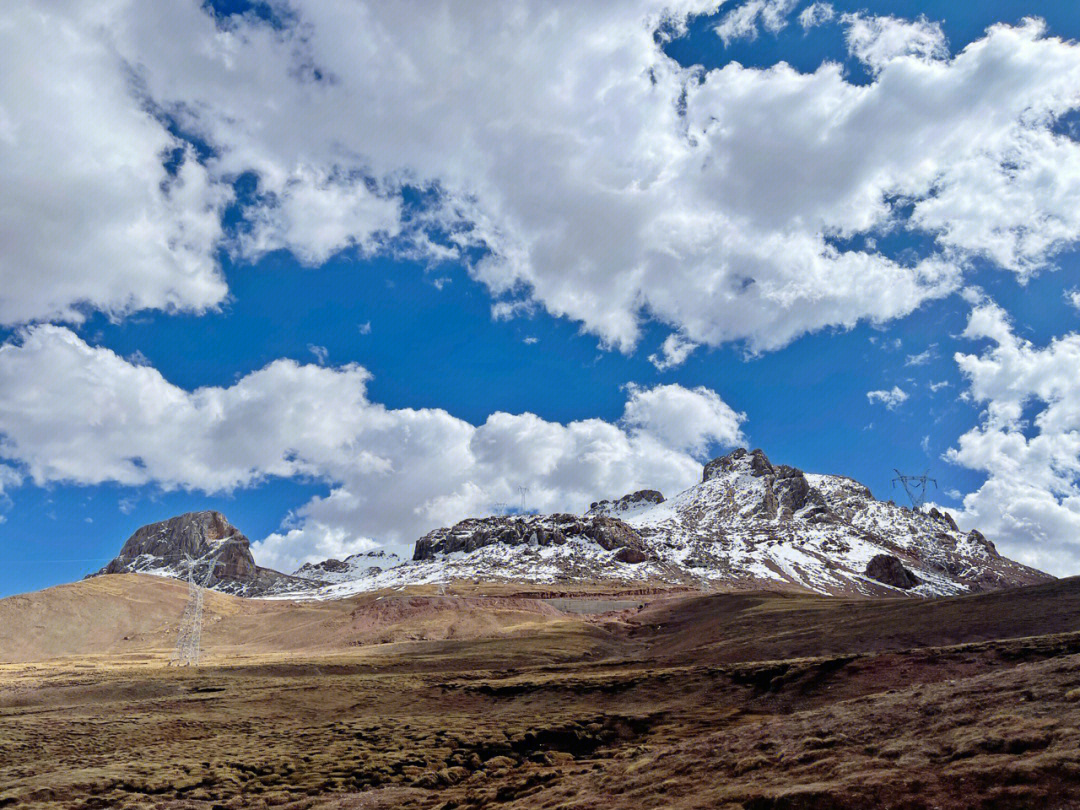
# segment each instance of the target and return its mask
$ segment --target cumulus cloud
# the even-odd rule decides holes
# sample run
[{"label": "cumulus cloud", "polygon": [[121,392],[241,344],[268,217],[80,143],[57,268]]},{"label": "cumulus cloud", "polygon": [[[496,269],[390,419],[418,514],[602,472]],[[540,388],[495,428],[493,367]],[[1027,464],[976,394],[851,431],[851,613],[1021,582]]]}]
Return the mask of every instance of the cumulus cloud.
[{"label": "cumulus cloud", "polygon": [[302,167],[295,170],[286,178],[262,182],[270,187],[266,196],[246,208],[250,228],[241,235],[239,248],[249,257],[256,258],[272,250],[288,248],[305,264],[316,265],[324,263],[332,254],[349,247],[358,247],[363,253],[372,253],[383,241],[397,236],[400,231],[401,199],[378,194],[361,174]]},{"label": "cumulus cloud", "polygon": [[651,354],[648,359],[659,371],[666,371],[682,365],[699,345],[677,333],[671,333],[662,343],[660,352]]},{"label": "cumulus cloud", "polygon": [[745,414],[736,412],[714,392],[703,387],[688,389],[677,384],[663,385],[648,389],[632,384],[626,386],[629,396],[621,423],[634,434],[652,436],[663,444],[691,454],[701,459],[710,446],[735,444],[742,441],[740,426],[745,419]]},{"label": "cumulus cloud", "polygon": [[1080,573],[1080,380],[1075,372],[1080,366],[1080,334],[1068,333],[1041,347],[1017,336],[1005,312],[993,302],[984,300],[973,308],[963,337],[990,343],[980,354],[957,353],[955,359],[968,383],[968,396],[983,408],[980,424],[963,434],[946,456],[952,462],[987,475],[984,485],[963,498],[962,523],[979,528],[1009,556],[1060,575]]},{"label": "cumulus cloud", "polygon": [[[1025,276],[1045,266],[1080,235],[1080,144],[1054,131],[1053,122],[1079,105],[1080,46],[1048,36],[1040,22],[997,26],[953,56],[933,22],[846,14],[848,46],[874,73],[870,85],[852,85],[835,63],[804,74],[783,63],[767,69],[682,67],[663,53],[664,38],[679,35],[693,15],[718,10],[718,0],[503,4],[490,8],[448,1],[439,14],[412,2],[338,5],[319,0],[296,0],[279,26],[250,15],[217,18],[197,0],[155,5],[113,0],[99,5],[53,4],[47,26],[9,12],[0,135],[9,143],[0,194],[14,195],[3,226],[19,245],[2,259],[16,283],[3,285],[4,319],[76,317],[78,302],[118,312],[146,306],[206,308],[226,293],[212,258],[226,183],[246,171],[258,179],[233,251],[252,259],[280,247],[315,265],[341,250],[394,250],[435,261],[456,261],[491,291],[495,316],[514,316],[537,308],[578,321],[607,345],[630,351],[639,339],[643,319],[656,319],[696,344],[745,341],[751,351],[774,350],[809,330],[891,320],[958,288],[965,263],[977,255]],[[161,110],[215,150],[202,163],[185,150],[176,179],[167,177],[160,155],[179,143],[146,109]],[[881,253],[872,237],[900,225],[929,234],[937,248],[915,263]],[[750,0],[723,20],[779,28],[795,5],[787,0]],[[67,169],[63,195],[48,195],[32,177]],[[406,211],[402,188],[423,189],[426,207]],[[24,88],[16,77],[31,69],[41,77],[41,91]],[[863,249],[840,248],[840,238],[861,234]]]},{"label": "cumulus cloud", "polygon": [[330,493],[301,507],[285,529],[255,546],[262,561],[288,568],[307,557],[364,550],[377,543],[409,543],[431,528],[492,510],[495,503],[512,501],[519,486],[529,486],[531,505],[544,511],[579,511],[598,497],[613,497],[648,486],[676,492],[699,478],[701,458],[714,446],[738,442],[742,418],[709,389],[671,385],[654,388],[628,387],[625,411],[617,425],[594,418],[560,425],[531,414],[494,413],[477,426],[437,409],[388,409],[367,399],[368,372],[357,364],[331,368],[280,359],[239,379],[233,386],[184,390],[167,381],[155,368],[134,364],[107,349],[91,346],[64,326],[33,326],[0,348],[0,457],[39,484],[59,481],[88,485],[110,482],[221,493],[254,485],[270,477],[309,477],[329,483]]},{"label": "cumulus cloud", "polygon": [[1066,291],[1065,296],[1068,303],[1076,309],[1080,309],[1080,290],[1074,289]]},{"label": "cumulus cloud", "polygon": [[862,13],[842,15],[841,22],[847,27],[846,36],[849,51],[874,71],[880,71],[893,62],[904,57],[910,57],[928,62],[940,61],[947,57],[948,51],[946,39],[940,24],[923,18],[914,21],[888,16],[874,16]]},{"label": "cumulus cloud", "polygon": [[203,311],[220,303],[228,292],[213,255],[221,236],[220,213],[232,193],[197,161],[193,149],[173,135],[153,116],[134,79],[105,32],[111,19],[90,4],[39,4],[13,0],[0,11],[0,243],[0,325],[39,319],[82,320],[87,306],[118,315],[146,307]]},{"label": "cumulus cloud", "polygon": [[894,410],[905,402],[910,396],[898,386],[895,386],[891,389],[873,390],[866,393],[868,401],[872,403],[877,402],[883,404],[890,410]]}]

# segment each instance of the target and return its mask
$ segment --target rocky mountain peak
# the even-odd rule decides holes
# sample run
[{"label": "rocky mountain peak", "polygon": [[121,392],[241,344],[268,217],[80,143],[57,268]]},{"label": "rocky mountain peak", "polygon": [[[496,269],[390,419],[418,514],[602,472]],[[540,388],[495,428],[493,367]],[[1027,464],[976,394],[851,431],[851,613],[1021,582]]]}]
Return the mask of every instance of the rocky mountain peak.
[{"label": "rocky mountain peak", "polygon": [[187,513],[141,527],[127,539],[117,557],[96,574],[145,573],[187,579],[189,566],[188,557],[194,561],[193,577],[199,583],[223,592],[247,595],[260,595],[291,587],[294,578],[257,566],[251,553],[249,539],[220,512],[208,510]]},{"label": "rocky mountain peak", "polygon": [[609,516],[616,517],[665,502],[663,494],[656,490],[644,489],[625,495],[616,500],[603,500],[591,503],[585,516]]},{"label": "rocky mountain peak", "polygon": [[744,448],[737,448],[726,455],[714,459],[706,464],[703,471],[702,484],[722,473],[741,472],[757,477],[775,474],[773,466],[764,452],[760,448],[749,452]]}]

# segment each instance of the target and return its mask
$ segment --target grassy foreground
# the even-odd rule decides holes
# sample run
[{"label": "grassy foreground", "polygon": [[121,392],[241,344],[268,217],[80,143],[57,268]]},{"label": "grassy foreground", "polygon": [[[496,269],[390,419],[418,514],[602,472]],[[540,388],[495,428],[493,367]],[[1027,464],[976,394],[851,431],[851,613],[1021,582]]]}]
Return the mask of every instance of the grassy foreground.
[{"label": "grassy foreground", "polygon": [[[52,808],[482,808],[709,808],[795,810],[833,808],[1080,808],[1080,583],[1065,581],[1022,591],[932,602],[905,600],[849,601],[783,594],[677,596],[616,616],[570,616],[498,601],[466,637],[446,637],[445,609],[433,614],[424,600],[391,610],[399,620],[377,628],[384,640],[278,652],[247,645],[221,631],[222,644],[198,670],[166,668],[167,648],[0,664],[0,806]],[[422,624],[438,637],[415,639]],[[465,612],[486,609],[466,601]],[[361,600],[347,610],[368,611]]]}]

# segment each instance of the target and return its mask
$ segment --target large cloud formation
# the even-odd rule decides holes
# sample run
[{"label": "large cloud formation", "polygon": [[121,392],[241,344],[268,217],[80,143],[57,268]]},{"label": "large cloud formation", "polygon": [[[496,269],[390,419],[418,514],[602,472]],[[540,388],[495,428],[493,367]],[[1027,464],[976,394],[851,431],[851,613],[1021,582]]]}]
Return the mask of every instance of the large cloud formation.
[{"label": "large cloud formation", "polygon": [[172,134],[152,114],[112,43],[93,4],[48,4],[12,2],[0,9],[0,245],[0,325],[47,319],[82,320],[86,306],[117,315],[144,308],[204,310],[221,302],[227,291],[213,252],[221,237],[221,212],[232,190],[214,179],[188,144]]},{"label": "large cloud formation", "polygon": [[353,364],[334,369],[280,359],[232,384],[188,391],[169,383],[157,370],[125,360],[108,349],[90,346],[65,326],[34,326],[0,348],[0,458],[16,463],[35,483],[68,482],[88,485],[112,482],[220,492],[253,485],[271,476],[317,478],[331,485],[329,496],[312,500],[296,515],[290,531],[271,536],[255,548],[262,563],[290,568],[300,561],[364,549],[373,543],[409,543],[426,530],[518,500],[518,487],[529,487],[527,506],[545,511],[580,511],[591,501],[648,486],[677,491],[700,477],[700,460],[712,446],[739,443],[742,417],[710,390],[669,385],[650,388],[629,387],[624,416],[617,425],[596,418],[559,425],[530,414],[494,413],[478,427],[437,409],[388,409],[367,399],[368,371]]},{"label": "large cloud formation", "polygon": [[1075,571],[1080,569],[1080,382],[1080,334],[1071,333],[1058,337],[1042,348],[1017,336],[1004,310],[985,299],[974,307],[963,337],[989,343],[980,354],[957,353],[956,360],[970,385],[968,396],[983,407],[982,423],[964,434],[946,456],[955,463],[986,474],[986,481],[977,491],[964,497],[962,521],[978,527],[997,542],[1004,552],[1024,562],[1053,571]]},{"label": "large cloud formation", "polygon": [[[273,0],[267,14],[217,15],[201,0],[12,1],[0,13],[0,325],[80,321],[90,309],[118,316],[146,308],[203,312],[228,299],[217,257],[222,249],[248,261],[280,248],[315,266],[340,251],[391,252],[459,264],[490,289],[496,315],[537,309],[575,320],[610,347],[633,351],[649,318],[672,328],[653,362],[662,370],[679,365],[698,346],[741,340],[751,352],[778,348],[809,331],[894,319],[961,287],[966,268],[977,259],[1026,279],[1076,244],[1080,232],[1080,146],[1060,124],[1080,106],[1080,46],[1049,35],[1038,20],[994,27],[956,53],[934,22],[835,12],[822,2],[798,16],[804,25],[839,25],[870,81],[855,83],[837,62],[805,74],[783,63],[762,70],[731,63],[711,70],[676,63],[663,49],[696,15],[717,12],[722,0],[439,2],[338,3],[327,0]],[[710,391],[630,388],[623,421],[552,424],[530,415],[495,414],[476,427],[440,411],[388,411],[366,400],[364,369],[272,364],[229,387],[186,391],[57,327],[40,327],[5,347],[2,410],[2,454],[35,480],[114,481],[223,491],[271,476],[317,476],[333,483],[330,495],[307,505],[290,532],[268,539],[265,552],[286,561],[304,541],[330,548],[363,536],[403,536],[531,488],[537,508],[580,508],[582,501],[644,484],[672,487],[687,481],[703,446],[735,436],[740,419]],[[1046,402],[1046,443],[1024,437],[1012,400],[987,381],[1018,370],[1009,358],[1063,357],[1071,336],[1037,350],[999,329],[999,348],[962,362],[988,418],[955,449],[955,461],[989,472],[988,483],[965,502],[969,515],[1008,538],[1041,531],[1048,549],[1075,526],[1069,461],[1049,445],[1074,439],[1070,428],[1049,432],[1072,395],[1023,375],[1030,398]],[[718,42],[785,26],[799,2],[755,0],[727,8],[717,24]],[[236,233],[221,225],[239,176],[252,176],[256,191],[242,196]],[[921,238],[922,251],[897,255],[879,247],[901,230]]]},{"label": "large cloud formation", "polygon": [[[247,209],[247,229],[229,247],[251,258],[280,247],[315,265],[340,249],[394,249],[461,261],[498,296],[525,301],[578,321],[608,344],[629,351],[638,341],[643,317],[666,322],[689,344],[744,340],[752,351],[775,348],[810,330],[892,319],[956,288],[964,262],[977,255],[1023,275],[1041,267],[1080,233],[1080,147],[1052,126],[1079,103],[1080,47],[1046,35],[1041,22],[996,27],[953,56],[935,24],[861,15],[841,15],[851,53],[872,71],[870,85],[852,84],[835,62],[803,74],[784,64],[754,70],[734,63],[712,70],[680,66],[662,48],[693,15],[716,10],[716,0],[561,3],[340,3],[306,0],[274,5],[278,19],[215,16],[196,0],[159,4],[109,2],[54,4],[43,23],[15,3],[1,31],[6,79],[0,192],[30,203],[24,213],[3,204],[0,226],[22,246],[0,264],[0,319],[70,317],[78,302],[114,310],[151,306],[206,308],[225,294],[209,257],[217,234],[215,216],[232,177],[254,171],[259,191]],[[177,144],[159,120],[163,115],[216,150],[203,164],[185,153],[177,180],[163,183],[159,154]],[[856,238],[906,227],[928,234],[936,247],[920,259],[897,259]],[[432,190],[435,203],[404,221],[400,196],[403,183]],[[780,26],[794,3],[748,4],[755,25]],[[47,164],[57,186],[81,189],[60,201],[18,172],[41,175]],[[21,86],[30,64],[43,65],[41,92]],[[11,284],[45,271],[56,284]],[[135,221],[149,239],[123,238]],[[53,234],[66,222],[78,223],[74,232]]]}]

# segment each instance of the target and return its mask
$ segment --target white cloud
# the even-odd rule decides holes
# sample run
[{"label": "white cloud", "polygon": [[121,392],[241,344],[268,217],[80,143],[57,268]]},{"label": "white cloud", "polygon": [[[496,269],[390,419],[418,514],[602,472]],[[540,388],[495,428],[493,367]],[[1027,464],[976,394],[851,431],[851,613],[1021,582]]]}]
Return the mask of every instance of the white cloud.
[{"label": "white cloud", "polygon": [[938,391],[951,385],[951,383],[947,381],[937,381],[939,382],[930,383],[929,386],[930,390],[935,393]]},{"label": "white cloud", "polygon": [[1066,291],[1065,295],[1066,299],[1070,305],[1077,309],[1080,309],[1080,290],[1073,289]]},{"label": "white cloud", "polygon": [[358,326],[358,330],[361,335],[367,335],[371,333],[372,329],[371,323],[372,322],[368,321],[363,323]]},{"label": "white cloud", "polygon": [[265,185],[270,201],[263,200],[245,209],[252,228],[241,237],[240,248],[249,257],[256,258],[272,250],[288,248],[306,265],[320,265],[335,253],[349,247],[357,247],[363,252],[372,253],[380,243],[400,232],[401,200],[376,194],[361,175],[353,173],[307,167],[296,168],[286,179],[275,178]]},{"label": "white cloud", "polygon": [[846,36],[848,48],[853,55],[875,71],[879,71],[898,59],[909,57],[928,62],[940,61],[948,56],[948,47],[944,33],[939,23],[922,18],[914,22],[890,16],[874,16],[860,13],[843,15],[840,20],[847,28]]},{"label": "white cloud", "polygon": [[743,441],[740,426],[747,416],[733,410],[714,392],[703,387],[688,389],[677,384],[663,385],[648,389],[632,384],[626,386],[629,397],[621,423],[637,435],[651,435],[663,444],[702,458],[712,445],[732,445]]},{"label": "white cloud", "polygon": [[[668,324],[691,342],[710,345],[743,340],[752,352],[778,348],[809,330],[891,320],[957,288],[965,262],[978,255],[1025,276],[1045,266],[1080,235],[1080,145],[1051,131],[1051,122],[1078,105],[1080,46],[1047,36],[1040,23],[996,27],[952,57],[933,22],[846,15],[849,46],[874,71],[871,85],[852,85],[835,63],[805,75],[782,63],[771,68],[683,68],[665,56],[657,29],[678,31],[691,14],[716,10],[718,1],[557,3],[544,0],[486,7],[449,1],[441,14],[411,3],[338,5],[319,0],[296,0],[292,21],[275,28],[249,15],[217,23],[196,0],[156,5],[115,0],[95,6],[51,4],[49,26],[20,19],[32,12],[7,11],[5,57],[2,138],[15,140],[2,185],[18,202],[4,227],[20,238],[6,256],[3,319],[72,315],[76,300],[119,312],[146,306],[206,308],[227,293],[213,261],[223,181],[247,170],[257,174],[259,195],[247,211],[252,226],[232,248],[251,258],[283,246],[313,264],[349,247],[460,261],[496,296],[495,316],[527,313],[536,307],[579,321],[609,346],[632,350],[645,317]],[[831,239],[892,229],[901,215],[893,200],[913,206],[909,224],[935,238],[938,250],[916,264],[894,261],[874,248],[842,251]],[[161,192],[160,151],[176,141],[150,116],[135,88],[218,150],[204,167],[189,156],[171,193]],[[752,0],[731,13],[754,16],[754,26],[780,27],[794,3]],[[403,223],[399,188],[406,183],[434,191],[438,204]],[[62,195],[40,198],[33,178],[69,170]],[[40,93],[18,82],[29,70],[40,77]]]},{"label": "white cloud", "polygon": [[534,336],[528,336],[523,339],[524,343],[528,345],[534,345],[539,342],[538,338]]},{"label": "white cloud", "polygon": [[660,352],[649,356],[649,361],[660,371],[665,371],[682,365],[699,345],[677,333],[670,333],[662,343]]},{"label": "white cloud", "polygon": [[800,25],[805,29],[816,27],[824,24],[834,19],[835,15],[835,10],[831,4],[824,2],[816,2],[805,8],[800,14],[798,18]]},{"label": "white cloud", "polygon": [[[42,4],[13,0],[0,9],[0,244],[0,325],[39,319],[83,320],[85,306],[117,315],[148,307],[202,311],[221,303],[227,291],[213,254],[221,236],[220,213],[230,194],[152,114],[107,33],[112,17],[90,4]],[[180,158],[173,177],[165,170],[162,155],[175,153]]]},{"label": "white cloud", "polygon": [[[135,14],[124,51],[145,67],[150,92],[165,103],[184,102],[185,123],[223,148],[220,170],[257,170],[267,191],[276,193],[297,171],[318,172],[330,182],[355,170],[379,178],[407,177],[440,187],[444,202],[429,218],[450,233],[447,251],[482,243],[492,251],[470,270],[497,295],[536,302],[555,314],[577,319],[609,344],[628,350],[638,340],[641,317],[654,316],[700,344],[746,339],[754,350],[778,347],[807,330],[894,318],[956,288],[963,256],[980,252],[1028,272],[1077,234],[1067,174],[1051,189],[1033,173],[1004,173],[990,185],[975,169],[1019,154],[1022,165],[1073,155],[1076,145],[1046,129],[1050,118],[1074,106],[1080,48],[1044,36],[1038,25],[996,28],[951,60],[941,53],[925,25],[857,18],[850,24],[852,47],[875,66],[877,81],[867,87],[849,84],[836,64],[805,75],[783,65],[764,71],[733,64],[706,72],[680,68],[664,55],[652,34],[660,6],[592,3],[559,8],[540,3],[480,11],[468,4],[442,15],[416,13],[407,3],[330,9],[315,0],[296,4],[300,27],[277,31],[248,18],[219,33],[199,10],[173,3],[148,21]],[[824,238],[888,227],[896,215],[887,198],[914,201],[916,219],[947,251],[913,266],[895,263],[876,251],[839,251]],[[1019,208],[1001,207],[998,185],[1029,203]],[[312,64],[333,81],[297,80]],[[953,212],[937,202],[944,194],[964,203]],[[1010,226],[1022,209],[1031,234]],[[673,8],[676,21],[692,8]]]},{"label": "white cloud", "polygon": [[[955,354],[961,372],[968,380],[970,398],[983,407],[981,423],[962,435],[946,456],[952,462],[988,475],[984,485],[963,498],[964,511],[958,518],[966,525],[977,526],[1009,556],[1060,575],[1080,573],[1080,376],[1080,335],[1069,332],[1041,348],[1016,335],[1004,310],[985,299],[974,307],[963,335],[971,340],[989,340],[992,344],[979,354]],[[1026,411],[1033,408],[1036,415],[1028,421]]]},{"label": "white cloud", "polygon": [[789,15],[796,5],[796,0],[747,0],[743,4],[725,14],[714,30],[727,47],[732,41],[743,38],[754,40],[757,36],[759,24],[774,33],[786,27]]},{"label": "white cloud", "polygon": [[66,327],[34,326],[0,349],[0,455],[37,483],[60,482],[91,485],[109,482],[219,492],[255,485],[268,477],[313,477],[329,483],[331,492],[304,505],[284,529],[255,548],[261,559],[288,568],[310,555],[361,550],[374,541],[396,544],[410,543],[428,529],[491,510],[496,503],[514,500],[518,486],[529,486],[532,505],[544,511],[579,511],[597,497],[613,497],[648,486],[674,493],[699,478],[701,455],[714,444],[729,445],[739,442],[742,419],[711,390],[670,385],[650,389],[629,386],[625,411],[617,425],[594,418],[560,425],[531,414],[494,413],[477,426],[437,409],[388,409],[367,399],[368,371],[355,365],[330,368],[280,359],[243,377],[231,386],[184,390],[168,382],[153,368],[132,364],[111,351],[90,346]]},{"label": "white cloud", "polygon": [[893,410],[905,402],[910,396],[898,386],[894,386],[891,390],[874,390],[867,392],[867,398],[870,403],[879,402],[885,405],[889,410]]},{"label": "white cloud", "polygon": [[290,573],[304,563],[315,563],[330,559],[343,559],[351,555],[377,549],[379,544],[342,526],[330,526],[314,521],[308,521],[301,526],[270,534],[265,539],[252,543],[253,551],[261,565]]}]

